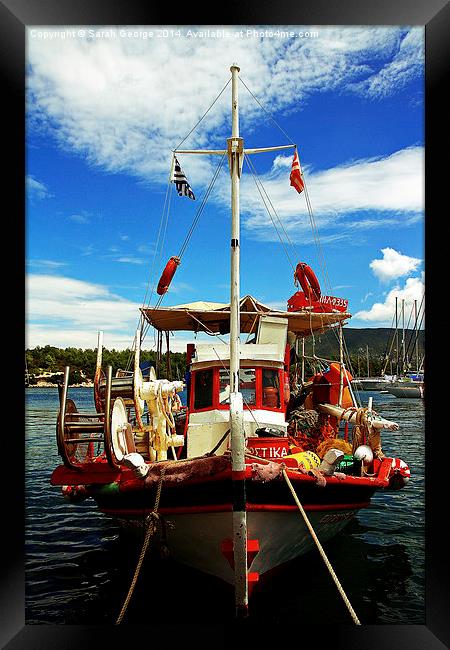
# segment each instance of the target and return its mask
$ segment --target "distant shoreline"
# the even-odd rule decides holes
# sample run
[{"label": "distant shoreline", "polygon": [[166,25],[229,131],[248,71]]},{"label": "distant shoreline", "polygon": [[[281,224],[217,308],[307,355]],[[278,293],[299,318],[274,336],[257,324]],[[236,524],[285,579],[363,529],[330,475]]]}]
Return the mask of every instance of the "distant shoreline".
[{"label": "distant shoreline", "polygon": [[[27,388],[46,388],[50,387],[53,388],[57,388],[59,384],[47,382],[40,382],[40,383],[27,386],[24,387]],[[71,384],[70,383],[69,388],[93,388],[95,384],[91,383],[83,382],[85,383],[77,384]]]}]

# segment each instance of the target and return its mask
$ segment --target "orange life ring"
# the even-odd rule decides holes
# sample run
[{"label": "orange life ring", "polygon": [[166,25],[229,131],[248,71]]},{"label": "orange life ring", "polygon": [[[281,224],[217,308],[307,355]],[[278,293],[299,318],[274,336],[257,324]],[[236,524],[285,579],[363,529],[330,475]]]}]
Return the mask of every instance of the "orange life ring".
[{"label": "orange life ring", "polygon": [[320,285],[315,274],[309,265],[303,262],[298,262],[294,275],[294,280],[299,282],[306,296],[309,300],[313,299],[317,301],[321,298],[321,292]]},{"label": "orange life ring", "polygon": [[161,276],[157,287],[157,291],[158,295],[162,295],[166,293],[169,287],[174,275],[177,268],[180,263],[180,258],[176,256],[172,256],[169,260]]}]

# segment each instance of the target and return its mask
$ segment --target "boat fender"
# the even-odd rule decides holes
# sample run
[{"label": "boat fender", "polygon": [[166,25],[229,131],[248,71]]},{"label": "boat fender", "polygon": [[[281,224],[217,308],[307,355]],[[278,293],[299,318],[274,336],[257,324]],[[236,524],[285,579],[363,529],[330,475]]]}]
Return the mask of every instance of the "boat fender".
[{"label": "boat fender", "polygon": [[296,453],[292,453],[285,456],[283,460],[289,459],[293,459],[297,461],[297,465],[302,467],[307,470],[319,467],[321,462],[320,458],[313,452],[309,450],[304,452],[301,451]]},{"label": "boat fender", "polygon": [[181,261],[179,257],[175,256],[172,256],[167,263],[165,268],[161,276],[157,286],[157,291],[158,295],[162,295],[166,293],[169,287],[174,275],[177,268]]},{"label": "boat fender", "polygon": [[406,485],[410,478],[410,469],[406,463],[402,460],[398,458],[393,458],[391,468],[389,475],[389,487],[393,489],[400,489]]},{"label": "boat fender", "polygon": [[88,497],[88,493],[85,485],[62,485],[62,493],[65,499],[71,503],[75,503],[80,502],[84,500]]},{"label": "boat fender", "polygon": [[359,445],[356,449],[353,455],[356,460],[361,461],[366,466],[371,464],[374,456],[372,449],[367,445]]},{"label": "boat fender", "polygon": [[297,281],[302,288],[306,296],[310,300],[315,299],[313,300],[319,301],[321,296],[321,291],[319,282],[314,272],[309,265],[303,262],[299,262],[294,273],[294,282],[297,286]]},{"label": "boat fender", "polygon": [[141,454],[136,452],[124,455],[123,460],[123,464],[130,469],[132,469],[137,479],[138,478],[143,479],[148,475],[149,468]]}]

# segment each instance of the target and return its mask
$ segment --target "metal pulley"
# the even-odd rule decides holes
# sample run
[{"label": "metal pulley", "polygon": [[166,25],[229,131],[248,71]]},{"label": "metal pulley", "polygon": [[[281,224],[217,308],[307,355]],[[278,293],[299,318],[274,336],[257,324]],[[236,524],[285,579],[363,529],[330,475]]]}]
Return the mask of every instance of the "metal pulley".
[{"label": "metal pulley", "polygon": [[135,447],[133,437],[132,427],[128,421],[127,411],[123,398],[117,397],[114,402],[111,415],[110,436],[112,453],[116,462],[120,464],[123,462],[123,459],[127,454],[135,452]]}]

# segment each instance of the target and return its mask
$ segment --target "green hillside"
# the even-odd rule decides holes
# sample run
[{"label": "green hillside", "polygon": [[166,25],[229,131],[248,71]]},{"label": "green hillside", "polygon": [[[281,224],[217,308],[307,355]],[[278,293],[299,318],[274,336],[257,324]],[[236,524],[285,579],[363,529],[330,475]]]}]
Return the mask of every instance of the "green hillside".
[{"label": "green hillside", "polygon": [[[367,353],[368,351],[370,375],[374,376],[380,373],[389,352],[393,365],[394,373],[397,356],[397,338],[393,343],[393,330],[389,328],[349,328],[344,328],[344,339],[351,362],[355,374],[367,375]],[[317,356],[329,359],[338,359],[338,348],[337,331],[329,331],[323,334],[316,336],[314,342],[315,352]],[[416,349],[416,334],[414,330],[405,330],[405,353],[411,365],[415,367]],[[424,356],[424,345],[425,333],[421,329],[417,336],[419,360]],[[306,354],[312,354],[313,346],[311,339],[306,342],[305,350]],[[402,333],[401,329],[398,333],[398,345],[400,357],[402,350]],[[390,373],[390,363],[385,372]]]},{"label": "green hillside", "polygon": [[[95,372],[96,350],[71,348],[62,349],[51,346],[45,346],[26,350],[26,364],[31,384],[36,383],[38,377],[45,375],[48,381],[56,382],[58,378],[57,373],[63,372],[66,365],[71,367],[70,383],[75,383],[92,380]],[[351,366],[355,375],[367,375],[367,348],[369,353],[370,376],[378,375],[381,371],[387,354],[391,347],[391,358],[393,362],[393,369],[395,373],[396,345],[391,346],[393,331],[388,328],[344,328],[344,338],[351,362]],[[305,353],[331,360],[338,360],[339,356],[338,348],[337,331],[329,331],[306,340]],[[134,354],[131,350],[103,350],[103,366],[112,365],[114,374],[118,368],[129,368]],[[158,373],[159,376],[182,380],[185,370],[185,353],[171,353],[170,362],[170,373],[167,372],[165,355]],[[405,347],[406,353],[413,367],[415,366],[415,330],[405,330]],[[156,365],[156,352],[142,351],[141,359]],[[424,356],[424,331],[420,331],[418,336],[419,360]],[[398,339],[401,351],[401,330]],[[388,364],[386,372],[390,372],[391,368]]]}]

